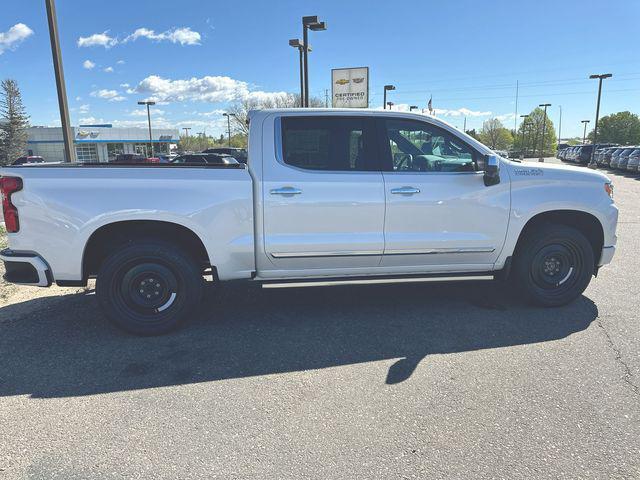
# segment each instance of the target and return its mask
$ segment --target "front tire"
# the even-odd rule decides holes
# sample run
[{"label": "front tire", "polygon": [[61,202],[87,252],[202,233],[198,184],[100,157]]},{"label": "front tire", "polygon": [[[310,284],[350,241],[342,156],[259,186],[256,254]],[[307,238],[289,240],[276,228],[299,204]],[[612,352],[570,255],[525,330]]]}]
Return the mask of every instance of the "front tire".
[{"label": "front tire", "polygon": [[514,259],[513,278],[521,293],[531,303],[547,307],[561,306],[571,302],[581,295],[588,285],[594,272],[594,254],[591,244],[583,234],[574,228],[563,225],[548,224],[536,228],[536,231],[529,233],[518,246]]},{"label": "front tire", "polygon": [[195,261],[173,245],[154,241],[137,241],[109,255],[99,270],[96,282],[96,293],[97,299],[111,321],[118,327],[130,333],[146,336],[160,335],[173,330],[182,324],[192,314],[199,304],[202,296],[203,286],[202,272]]}]

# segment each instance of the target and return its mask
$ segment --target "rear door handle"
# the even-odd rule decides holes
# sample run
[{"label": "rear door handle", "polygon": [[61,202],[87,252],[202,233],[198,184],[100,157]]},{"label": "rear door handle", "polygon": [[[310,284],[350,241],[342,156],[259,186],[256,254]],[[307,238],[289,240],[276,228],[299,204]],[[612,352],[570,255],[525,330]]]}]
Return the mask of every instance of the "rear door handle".
[{"label": "rear door handle", "polygon": [[282,188],[272,189],[270,190],[270,194],[275,195],[295,195],[302,194],[302,190],[292,187],[280,187]]},{"label": "rear door handle", "polygon": [[403,186],[405,187],[396,188],[392,189],[391,192],[393,194],[399,194],[410,195],[420,193],[420,191],[418,188],[407,186]]}]

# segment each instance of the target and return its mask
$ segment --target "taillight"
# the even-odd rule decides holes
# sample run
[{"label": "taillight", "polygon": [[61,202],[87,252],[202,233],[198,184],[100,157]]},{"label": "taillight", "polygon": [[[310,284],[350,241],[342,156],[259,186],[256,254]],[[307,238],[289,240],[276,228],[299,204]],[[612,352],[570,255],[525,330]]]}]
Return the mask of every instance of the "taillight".
[{"label": "taillight", "polygon": [[2,206],[6,231],[10,233],[15,233],[19,231],[19,222],[18,211],[11,201],[11,195],[23,188],[22,179],[17,177],[0,177],[0,189],[2,202]]}]

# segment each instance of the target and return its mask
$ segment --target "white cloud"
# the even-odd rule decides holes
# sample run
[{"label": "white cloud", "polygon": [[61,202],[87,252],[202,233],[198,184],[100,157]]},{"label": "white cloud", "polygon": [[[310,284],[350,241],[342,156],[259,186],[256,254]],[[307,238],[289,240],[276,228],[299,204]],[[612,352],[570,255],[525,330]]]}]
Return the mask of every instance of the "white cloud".
[{"label": "white cloud", "polygon": [[21,43],[35,33],[26,25],[22,23],[18,23],[13,26],[6,32],[0,32],[0,55],[2,55],[5,51],[14,49]]},{"label": "white cloud", "polygon": [[102,89],[100,90],[91,92],[91,96],[107,100],[111,102],[118,102],[126,100],[126,98],[122,96],[119,92],[115,90]]},{"label": "white cloud", "polygon": [[119,60],[115,63],[119,65],[124,65],[126,62],[123,60]]},{"label": "white cloud", "polygon": [[93,69],[96,65],[95,63],[88,59],[83,62],[83,68],[89,70]]},{"label": "white cloud", "polygon": [[110,67],[106,67],[103,71],[107,73],[113,73],[114,71],[113,67],[109,66]]},{"label": "white cloud", "polygon": [[152,100],[159,102],[172,102],[195,101],[214,103],[240,100],[245,99],[257,101],[270,100],[279,100],[290,96],[285,92],[274,92],[250,91],[249,84],[226,76],[208,76],[197,78],[172,80],[163,78],[157,75],[151,75],[140,82],[135,88],[129,89],[127,93],[136,93],[146,95]]},{"label": "white cloud", "polygon": [[78,112],[81,114],[86,114],[88,113],[90,109],[90,105],[88,104],[83,104],[78,108]]},{"label": "white cloud", "polygon": [[92,116],[88,117],[83,117],[79,119],[79,124],[101,124],[105,123],[103,119],[101,118],[96,118]]},{"label": "white cloud", "polygon": [[142,27],[137,29],[134,33],[126,37],[123,42],[134,41],[140,38],[146,38],[155,41],[168,41],[172,43],[179,43],[182,45],[200,45],[201,33],[192,30],[189,27],[175,28],[157,34],[154,30]]},{"label": "white cloud", "polygon": [[[129,113],[130,116],[134,116],[145,117],[147,116],[147,112],[146,108],[147,107],[134,110]],[[164,110],[153,107],[151,111],[155,115],[162,115],[165,113]]]},{"label": "white cloud", "polygon": [[436,115],[447,117],[461,117],[459,116],[474,117],[489,116],[493,113],[490,111],[474,111],[463,107],[458,109],[453,110],[447,109],[434,109]]},{"label": "white cloud", "polygon": [[498,120],[503,123],[507,122],[511,120],[511,121],[515,119],[515,113],[509,113],[505,114],[499,115],[494,118],[498,119]]},{"label": "white cloud", "polygon": [[117,44],[118,40],[108,35],[108,31],[104,31],[106,32],[93,34],[87,37],[80,37],[77,41],[78,47],[83,47],[102,46],[105,48],[110,48]]},{"label": "white cloud", "polygon": [[82,97],[78,96],[76,97],[75,98],[76,101],[81,101],[82,99]]},{"label": "white cloud", "polygon": [[124,83],[120,84],[120,87],[123,88],[127,89],[130,88],[130,84],[126,83]]}]

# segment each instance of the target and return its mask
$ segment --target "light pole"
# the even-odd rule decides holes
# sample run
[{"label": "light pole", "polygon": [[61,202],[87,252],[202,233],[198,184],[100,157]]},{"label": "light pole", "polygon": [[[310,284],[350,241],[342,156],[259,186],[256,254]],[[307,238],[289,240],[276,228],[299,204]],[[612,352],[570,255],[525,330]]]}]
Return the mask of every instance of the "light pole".
[{"label": "light pole", "polygon": [[391,91],[396,89],[397,88],[393,85],[386,85],[384,86],[383,103],[383,108],[386,109],[387,103],[386,99],[387,97],[387,91]]},{"label": "light pole", "polygon": [[609,73],[607,74],[593,74],[588,77],[591,79],[599,79],[599,83],[597,101],[596,115],[595,119],[594,132],[594,136],[593,143],[594,147],[592,150],[589,165],[590,168],[595,168],[594,156],[595,152],[595,146],[597,142],[598,125],[600,104],[601,96],[602,84],[602,80],[613,76]]},{"label": "light pole", "polygon": [[562,113],[562,107],[563,106],[559,105],[559,112],[560,110],[559,118],[558,137],[558,143],[560,143],[561,139],[561,131]]},{"label": "light pole", "polygon": [[585,145],[586,138],[586,134],[587,124],[590,123],[590,120],[583,120],[580,122],[584,124],[583,139],[583,140],[582,144]]},{"label": "light pole", "polygon": [[304,84],[304,99],[303,106],[308,108],[309,104],[309,89],[308,66],[308,54],[309,50],[308,45],[308,30],[317,31],[321,31],[326,30],[326,23],[318,21],[318,16],[302,16],[303,34],[303,42],[302,46],[303,50],[303,62]]},{"label": "light pole", "polygon": [[148,122],[149,137],[150,147],[151,157],[154,157],[153,141],[152,134],[151,124],[150,111],[150,106],[154,105],[157,103],[153,101],[140,101],[139,100],[138,105],[146,105],[147,110]]},{"label": "light pole", "polygon": [[539,162],[544,162],[544,149],[545,143],[544,145],[545,138],[546,120],[547,118],[546,113],[547,107],[551,106],[550,102],[544,104],[540,104],[539,107],[543,107],[544,109],[543,117],[542,122],[542,131],[541,148],[540,153]]},{"label": "light pole", "polygon": [[395,104],[393,102],[389,101],[390,102],[386,102],[386,104],[389,108],[389,110],[392,110],[392,106]]},{"label": "light pole", "polygon": [[415,105],[411,105],[410,107],[409,105],[409,110],[410,112],[414,110],[415,109],[416,111],[419,107]]},{"label": "light pole", "polygon": [[57,20],[54,0],[46,0],[46,6],[50,39],[53,61],[56,83],[61,122],[64,143],[65,157],[65,162],[76,162],[75,148],[73,146],[73,138],[70,124],[69,113],[64,75],[62,58],[59,40]]},{"label": "light pole", "polygon": [[[304,106],[304,99],[305,95],[304,84],[304,57],[303,59],[304,44],[298,39],[289,39],[289,45],[294,48],[297,48],[299,53],[299,65],[300,87],[300,107]],[[310,53],[312,50],[310,44],[307,49]]]},{"label": "light pole", "polygon": [[529,115],[520,115],[520,118],[523,118],[521,126],[522,130],[521,147],[521,159],[524,159],[525,154],[524,141],[525,135],[525,131],[527,124],[527,120],[529,117]]},{"label": "light pole", "polygon": [[184,127],[183,130],[185,131],[185,135],[188,139],[189,135],[189,130],[191,130],[191,127]]},{"label": "light pole", "polygon": [[231,114],[227,113],[223,113],[223,117],[224,115],[227,119],[228,125],[228,146],[231,147],[231,135],[230,124],[230,120]]}]

